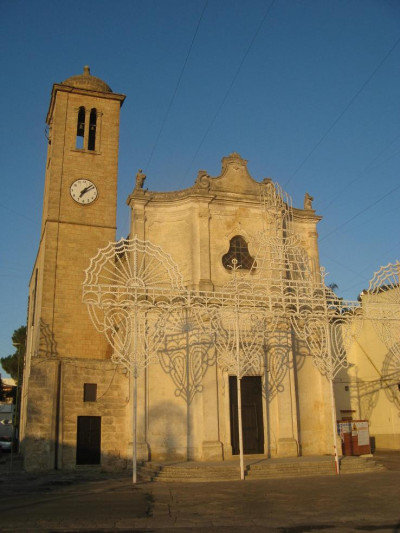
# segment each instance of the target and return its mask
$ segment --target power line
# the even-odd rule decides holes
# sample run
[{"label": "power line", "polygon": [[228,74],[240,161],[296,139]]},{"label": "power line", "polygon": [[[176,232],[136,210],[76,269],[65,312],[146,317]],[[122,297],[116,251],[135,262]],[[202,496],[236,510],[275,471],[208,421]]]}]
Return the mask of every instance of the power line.
[{"label": "power line", "polygon": [[227,99],[227,98],[237,79],[244,63],[263,25],[267,17],[275,2],[275,0],[272,0],[264,15],[239,65],[225,94],[219,106],[203,136],[187,169],[184,175],[188,174],[203,144],[214,124]]},{"label": "power line", "polygon": [[[346,265],[340,262],[328,255],[324,251],[324,256],[328,258],[331,261],[337,264],[349,272],[350,272],[356,275],[348,281],[350,282],[357,278],[361,278],[370,279],[366,274],[362,274],[362,272],[369,272],[369,277],[376,267],[376,262],[370,263],[360,272],[351,269]],[[380,252],[380,256],[386,256],[394,250],[398,251],[398,247],[400,243],[400,241],[396,241],[396,242],[392,244],[389,248],[387,248],[382,252]],[[341,289],[345,292],[349,290],[354,288],[355,286],[359,286],[359,281],[351,285],[346,287],[347,288]]]},{"label": "power line", "polygon": [[155,142],[152,149],[148,160],[145,168],[147,171],[152,159],[155,151],[164,128],[177,93],[190,55],[202,20],[208,4],[208,0],[206,0],[199,18],[189,49],[178,79],[172,96],[170,101]]},{"label": "power line", "polygon": [[339,115],[333,122],[305,158],[304,158],[284,185],[285,188],[288,185],[298,172],[304,165],[321,144],[351,106],[367,85],[371,80],[387,59],[400,42],[400,37],[399,37],[373,71],[353,96],[345,107]]},{"label": "power line", "polygon": [[[376,221],[376,215],[372,215],[372,216],[361,221],[356,222],[352,227],[348,228],[347,228],[341,232],[341,236],[345,235],[352,231],[356,228],[361,225],[364,226],[368,223],[374,221]],[[399,212],[399,208],[400,207],[396,206],[391,209],[385,209],[385,210],[380,216],[380,221],[382,222],[384,218],[390,215],[394,212],[398,213]],[[365,243],[358,243],[358,246],[360,246]],[[355,250],[353,247],[353,252],[354,254]]]},{"label": "power line", "polygon": [[387,197],[395,192],[399,189],[400,189],[400,183],[399,185],[390,191],[379,198],[371,204],[367,206],[367,207],[363,209],[346,221],[335,228],[330,232],[326,235],[320,239],[320,242],[326,239],[343,227],[365,212],[379,203]]},{"label": "power line", "polygon": [[379,167],[384,163],[396,156],[400,153],[400,150],[389,156],[377,165],[373,166],[373,165],[389,147],[391,147],[400,137],[398,134],[390,143],[386,144],[384,148],[372,159],[366,167],[358,173],[356,178],[346,184],[337,194],[330,197],[328,204],[324,207],[322,202],[322,208],[320,207],[324,212],[331,206],[335,199],[342,195],[344,191],[348,190],[351,186],[363,177],[368,170]]},{"label": "power line", "polygon": [[331,261],[335,263],[339,266],[345,269],[349,272],[356,275],[358,277],[362,278],[366,278],[366,276],[361,273],[350,268],[346,265],[343,263],[342,263],[336,259],[333,258],[329,255],[325,253],[322,254]]}]

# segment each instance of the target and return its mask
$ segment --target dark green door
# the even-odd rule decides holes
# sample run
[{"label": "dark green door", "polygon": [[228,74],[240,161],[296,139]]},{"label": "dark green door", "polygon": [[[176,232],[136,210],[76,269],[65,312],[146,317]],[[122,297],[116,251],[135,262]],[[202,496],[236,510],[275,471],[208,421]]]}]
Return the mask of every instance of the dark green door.
[{"label": "dark green door", "polygon": [[[264,434],[263,423],[262,400],[262,383],[261,376],[244,376],[241,381],[241,396],[243,439],[243,454],[260,454],[264,453]],[[237,397],[237,380],[236,376],[229,376],[230,402],[231,436],[232,454],[239,454],[239,441],[238,420]]]},{"label": "dark green door", "polygon": [[100,464],[101,448],[101,416],[78,416],[77,425],[77,441],[76,464],[79,465],[87,465]]}]

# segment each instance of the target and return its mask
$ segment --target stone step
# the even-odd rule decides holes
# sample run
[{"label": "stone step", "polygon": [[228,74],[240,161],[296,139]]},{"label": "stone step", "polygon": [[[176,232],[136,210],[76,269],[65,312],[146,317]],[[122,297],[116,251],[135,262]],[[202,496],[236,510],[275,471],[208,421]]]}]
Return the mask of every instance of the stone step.
[{"label": "stone step", "polygon": [[354,473],[365,472],[378,471],[387,470],[384,466],[376,462],[373,458],[353,457],[344,457],[341,461],[341,473],[345,474],[348,473]]},{"label": "stone step", "polygon": [[239,470],[240,467],[223,469],[224,468],[216,469],[211,469],[205,468],[201,470],[200,469],[182,468],[177,467],[175,468],[163,468],[159,469],[145,468],[142,467],[139,469],[142,474],[152,475],[156,475],[159,477],[172,477],[176,476],[185,477],[193,477],[228,476],[235,476]]},{"label": "stone step", "polygon": [[[147,462],[138,467],[138,477],[144,481],[171,482],[196,482],[240,480],[239,462],[227,461],[218,463],[187,462],[183,463],[166,464]],[[328,475],[335,475],[335,466],[333,457],[315,458],[303,458],[275,459],[263,459],[253,464],[249,461],[245,468],[245,479],[266,479]],[[340,461],[340,474],[348,474],[370,472],[384,470],[386,469],[371,458],[357,457],[342,457]]]}]

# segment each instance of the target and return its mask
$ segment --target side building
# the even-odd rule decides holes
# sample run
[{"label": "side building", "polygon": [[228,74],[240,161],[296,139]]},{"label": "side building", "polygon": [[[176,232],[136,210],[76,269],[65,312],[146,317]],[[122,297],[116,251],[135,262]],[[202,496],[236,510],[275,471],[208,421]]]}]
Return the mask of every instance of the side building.
[{"label": "side building", "polygon": [[[364,420],[368,422],[372,450],[400,450],[400,346],[397,340],[400,334],[399,285],[395,283],[376,290],[365,290],[360,294],[361,306],[360,312],[367,317],[356,329],[357,333],[348,355],[349,366],[338,374],[335,384],[335,393],[338,419],[350,421]],[[390,318],[382,321],[382,315],[386,312],[387,316],[391,307]]]}]

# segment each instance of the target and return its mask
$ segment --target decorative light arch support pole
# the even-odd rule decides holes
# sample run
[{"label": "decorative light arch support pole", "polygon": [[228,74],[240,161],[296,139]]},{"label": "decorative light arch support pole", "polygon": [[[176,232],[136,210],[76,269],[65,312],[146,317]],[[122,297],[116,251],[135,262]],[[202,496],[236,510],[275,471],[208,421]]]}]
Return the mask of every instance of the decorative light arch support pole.
[{"label": "decorative light arch support pole", "polygon": [[163,339],[163,345],[158,352],[158,360],[163,371],[170,376],[175,386],[175,396],[185,400],[186,406],[187,458],[190,459],[191,447],[191,405],[195,395],[203,390],[202,379],[210,366],[214,365],[216,361],[215,352],[215,344],[213,334],[209,327],[210,318],[205,305],[204,299],[196,304],[192,302],[191,293],[187,290],[185,298],[172,305],[160,321],[160,327],[164,328]]},{"label": "decorative light arch support pole", "polygon": [[[244,480],[244,468],[243,445],[243,434],[242,413],[241,390],[241,378],[242,378],[239,365],[238,364],[239,370],[237,373],[237,397],[238,419],[239,444],[240,460],[240,467],[241,479]],[[236,357],[239,364],[240,361],[240,338],[239,336],[240,332],[239,317],[239,308],[237,304],[235,306],[235,322],[236,344]]]},{"label": "decorative light arch support pole", "polygon": [[[137,368],[133,368],[131,371],[132,381],[132,411],[133,409],[132,418],[132,482],[135,484],[137,481],[137,381],[138,375]],[[137,311],[135,307],[133,310],[133,320],[134,324],[133,333],[133,346],[132,348],[134,361],[137,357],[137,349],[139,330],[138,332],[137,315]]]},{"label": "decorative light arch support pole", "polygon": [[248,373],[259,373],[263,367],[264,351],[265,309],[257,306],[261,303],[253,294],[253,283],[245,276],[241,277],[236,259],[232,259],[232,280],[224,286],[219,305],[213,311],[213,317],[211,321],[216,341],[217,355],[217,362],[225,371],[236,373],[237,394],[238,430],[240,465],[240,476],[244,481],[244,461],[241,390],[241,378]]}]

